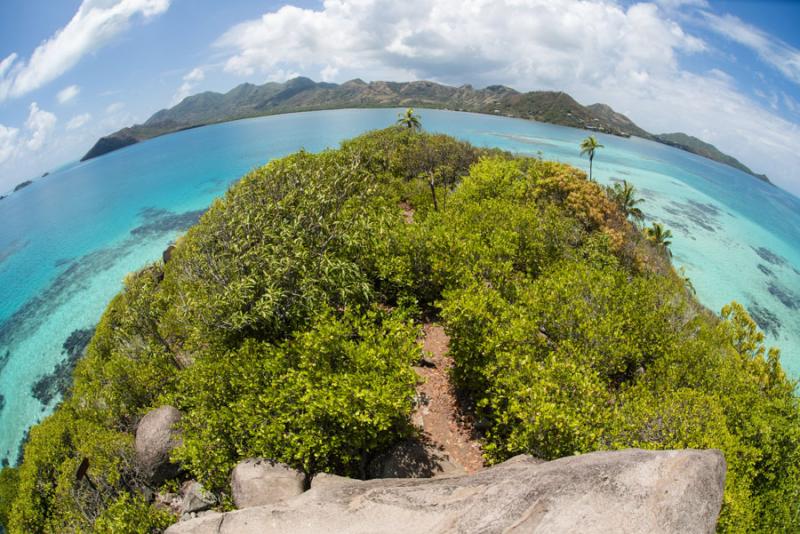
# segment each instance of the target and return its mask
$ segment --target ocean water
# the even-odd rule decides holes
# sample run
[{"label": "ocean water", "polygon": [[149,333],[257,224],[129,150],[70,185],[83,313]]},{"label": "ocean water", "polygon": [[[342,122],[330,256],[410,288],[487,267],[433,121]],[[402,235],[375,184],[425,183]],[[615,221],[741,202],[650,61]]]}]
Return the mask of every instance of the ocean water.
[{"label": "ocean water", "polygon": [[[85,162],[66,166],[0,202],[0,459],[14,463],[26,429],[49,413],[60,398],[53,396],[53,381],[67,356],[64,344],[73,332],[94,326],[111,298],[119,289],[126,274],[158,259],[166,245],[198,219],[205,208],[242,174],[259,165],[302,148],[316,152],[365,131],[393,124],[398,110],[382,109],[309,112],[245,120],[190,130],[158,138]],[[636,138],[626,139],[598,134],[605,148],[599,150],[594,163],[595,178],[604,183],[625,179],[634,184],[645,201],[642,207],[649,219],[664,223],[673,233],[674,263],[685,268],[703,304],[716,311],[733,299],[745,304],[768,335],[768,341],[782,348],[783,364],[793,376],[800,377],[800,200],[736,170],[673,148]],[[420,110],[424,129],[454,135],[481,146],[493,146],[586,167],[588,161],[579,157],[578,146],[586,131],[509,118],[444,111]]]}]

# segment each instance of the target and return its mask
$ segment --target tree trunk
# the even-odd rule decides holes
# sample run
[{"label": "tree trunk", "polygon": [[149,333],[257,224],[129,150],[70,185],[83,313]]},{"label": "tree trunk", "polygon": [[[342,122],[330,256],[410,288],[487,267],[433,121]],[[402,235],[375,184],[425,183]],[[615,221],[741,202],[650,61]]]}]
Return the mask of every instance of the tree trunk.
[{"label": "tree trunk", "polygon": [[592,171],[593,155],[590,155],[590,167],[589,180],[592,181],[593,181],[592,176]]},{"label": "tree trunk", "polygon": [[429,179],[429,186],[432,194],[432,198],[435,212],[436,211],[438,211],[438,206],[436,194],[435,189],[435,184],[433,178]]}]

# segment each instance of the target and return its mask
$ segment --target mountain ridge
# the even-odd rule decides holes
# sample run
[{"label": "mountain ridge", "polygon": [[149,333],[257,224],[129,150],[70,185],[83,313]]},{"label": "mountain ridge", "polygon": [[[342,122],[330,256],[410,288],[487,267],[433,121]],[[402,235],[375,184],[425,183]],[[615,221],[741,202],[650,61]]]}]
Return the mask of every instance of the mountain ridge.
[{"label": "mountain ridge", "polygon": [[247,118],[284,113],[342,108],[399,107],[416,107],[446,109],[499,115],[561,125],[627,137],[633,135],[672,146],[733,167],[766,182],[771,183],[765,175],[755,173],[735,158],[720,151],[711,144],[684,133],[653,134],[641,128],[626,116],[601,103],[583,106],[566,93],[559,91],[534,91],[523,93],[503,85],[491,85],[479,90],[468,84],[457,87],[426,81],[400,82],[377,81],[367,82],[357,78],[340,84],[314,81],[305,77],[297,77],[282,83],[270,82],[260,85],[245,82],[224,93],[207,91],[187,97],[173,107],[159,110],[143,123],[127,127],[99,139],[80,161],[84,161],[151,138],[195,127]]}]

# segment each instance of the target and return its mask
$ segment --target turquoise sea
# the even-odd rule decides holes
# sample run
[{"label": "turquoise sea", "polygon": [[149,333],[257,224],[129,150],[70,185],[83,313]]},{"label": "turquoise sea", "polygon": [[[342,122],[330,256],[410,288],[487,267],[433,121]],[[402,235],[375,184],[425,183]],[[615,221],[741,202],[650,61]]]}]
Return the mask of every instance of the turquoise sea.
[{"label": "turquoise sea", "polygon": [[[0,458],[13,464],[26,428],[48,414],[59,400],[58,386],[68,378],[64,362],[90,331],[127,273],[158,259],[167,244],[197,220],[205,208],[241,175],[256,166],[303,148],[316,152],[365,131],[393,124],[398,109],[321,111],[251,119],[185,131],[135,145],[88,162],[69,165],[0,202]],[[650,219],[662,222],[673,231],[674,263],[684,267],[703,303],[716,311],[733,299],[744,303],[768,335],[769,341],[783,349],[782,359],[791,374],[800,378],[800,200],[729,167],[666,146],[635,138],[628,139],[598,135],[605,148],[599,150],[594,163],[595,178],[604,183],[625,179],[634,184],[646,201],[642,208]],[[521,120],[458,112],[420,110],[425,130],[451,134],[482,146],[493,146],[586,167],[587,161],[578,156],[578,145],[586,131]]]}]

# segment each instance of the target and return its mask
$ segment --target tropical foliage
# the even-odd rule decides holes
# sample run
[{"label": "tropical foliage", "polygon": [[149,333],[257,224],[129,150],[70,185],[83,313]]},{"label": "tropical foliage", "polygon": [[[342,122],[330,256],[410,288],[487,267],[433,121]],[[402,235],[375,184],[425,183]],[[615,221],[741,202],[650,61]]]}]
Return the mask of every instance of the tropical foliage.
[{"label": "tropical foliage", "polygon": [[419,117],[412,108],[408,108],[405,112],[398,114],[398,118],[397,123],[402,126],[415,131],[421,129],[421,122]]},{"label": "tropical foliage", "polygon": [[642,222],[645,217],[643,212],[638,206],[645,201],[635,196],[637,195],[635,187],[624,179],[623,181],[614,183],[613,187],[609,189],[608,193],[611,198],[617,205],[620,211],[627,217],[638,223]]},{"label": "tropical foliage", "polygon": [[648,240],[649,240],[656,246],[664,250],[671,255],[669,248],[671,244],[672,233],[661,224],[655,221],[651,226],[645,229],[645,234]]},{"label": "tropical foliage", "polygon": [[581,142],[580,147],[580,156],[587,155],[589,159],[589,180],[592,181],[592,165],[596,150],[605,146],[600,144],[593,135],[586,138]]},{"label": "tropical foliage", "polygon": [[[445,136],[423,134],[405,125],[360,136],[322,154],[298,153],[251,172],[229,190],[179,242],[168,264],[156,263],[128,277],[123,291],[111,302],[76,373],[73,389],[55,413],[32,429],[21,466],[0,473],[0,518],[12,532],[157,532],[175,518],[149,504],[150,489],[138,473],[131,449],[136,422],[151,408],[170,402],[182,411],[182,445],[173,453],[187,477],[199,479],[225,502],[230,468],[248,455],[275,458],[312,474],[320,470],[360,477],[371,458],[409,434],[416,378],[410,367],[420,356],[417,340],[421,317],[437,317],[451,336],[452,378],[482,424],[487,459],[495,463],[522,452],[548,459],[597,449],[711,447],[723,450],[729,467],[720,532],[800,530],[800,412],[793,384],[782,371],[777,350],[765,348],[763,335],[741,305],[731,303],[717,317],[698,304],[668,260],[669,231],[643,234],[627,218],[636,219],[635,193],[627,188],[608,191],[571,166],[479,149]],[[88,460],[88,477],[76,481],[76,468]]]}]

